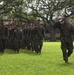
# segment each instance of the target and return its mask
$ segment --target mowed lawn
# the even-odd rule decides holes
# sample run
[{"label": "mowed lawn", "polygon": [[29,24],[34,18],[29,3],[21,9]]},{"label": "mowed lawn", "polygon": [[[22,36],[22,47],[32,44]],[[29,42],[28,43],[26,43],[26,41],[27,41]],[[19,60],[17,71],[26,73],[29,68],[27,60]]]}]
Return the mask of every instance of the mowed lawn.
[{"label": "mowed lawn", "polygon": [[27,51],[23,49],[20,49],[20,53],[19,54],[14,52],[14,51],[6,49],[4,54],[0,54],[0,75],[74,75],[74,52],[69,58],[69,64],[65,64],[62,57],[62,52],[60,48],[60,42],[44,42],[42,50],[42,54],[37,54],[31,51]]}]

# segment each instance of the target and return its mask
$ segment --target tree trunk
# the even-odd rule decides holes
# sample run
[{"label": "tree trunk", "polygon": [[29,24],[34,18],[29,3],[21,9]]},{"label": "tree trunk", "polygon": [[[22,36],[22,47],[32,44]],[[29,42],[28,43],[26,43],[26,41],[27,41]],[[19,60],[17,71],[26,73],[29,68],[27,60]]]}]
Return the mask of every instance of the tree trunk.
[{"label": "tree trunk", "polygon": [[50,34],[50,41],[56,41],[55,32],[55,30],[52,26]]},{"label": "tree trunk", "polygon": [[48,22],[50,22],[50,41],[56,41],[55,33],[55,29],[53,28],[54,22],[52,19]]}]

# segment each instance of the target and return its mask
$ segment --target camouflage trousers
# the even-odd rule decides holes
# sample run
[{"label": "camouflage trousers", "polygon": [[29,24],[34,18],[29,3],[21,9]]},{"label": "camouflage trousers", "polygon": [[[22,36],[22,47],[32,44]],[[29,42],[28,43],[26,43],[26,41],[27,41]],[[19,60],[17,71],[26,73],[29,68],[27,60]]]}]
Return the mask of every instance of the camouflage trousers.
[{"label": "camouflage trousers", "polygon": [[43,40],[37,40],[39,41],[35,40],[34,43],[34,49],[36,53],[41,53],[41,51],[43,44]]},{"label": "camouflage trousers", "polygon": [[63,59],[66,61],[68,61],[68,57],[72,54],[73,50],[73,42],[61,42],[61,47],[63,55]]},{"label": "camouflage trousers", "polygon": [[5,40],[4,39],[0,39],[0,52],[4,53],[5,45]]}]

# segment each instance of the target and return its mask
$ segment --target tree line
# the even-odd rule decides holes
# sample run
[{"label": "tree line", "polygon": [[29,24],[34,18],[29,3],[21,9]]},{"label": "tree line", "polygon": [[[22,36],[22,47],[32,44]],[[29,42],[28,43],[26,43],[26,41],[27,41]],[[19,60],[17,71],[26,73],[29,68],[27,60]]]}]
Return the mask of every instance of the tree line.
[{"label": "tree line", "polygon": [[50,40],[53,41],[55,40],[55,30],[53,28],[53,24],[55,23],[54,19],[58,19],[63,17],[63,15],[65,15],[70,16],[73,20],[74,18],[74,1],[72,0],[0,0],[0,19],[16,20],[23,21],[21,22],[29,23],[33,22],[38,19],[40,19],[42,24],[44,25],[46,32],[50,32]]}]

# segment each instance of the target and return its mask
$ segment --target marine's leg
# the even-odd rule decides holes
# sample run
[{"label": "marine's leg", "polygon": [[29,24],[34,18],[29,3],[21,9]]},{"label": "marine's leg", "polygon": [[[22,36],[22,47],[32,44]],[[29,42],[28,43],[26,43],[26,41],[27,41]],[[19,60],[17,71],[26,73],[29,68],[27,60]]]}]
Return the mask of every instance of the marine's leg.
[{"label": "marine's leg", "polygon": [[69,42],[67,46],[68,50],[68,58],[73,52],[73,42]]},{"label": "marine's leg", "polygon": [[61,47],[63,55],[63,60],[64,58],[65,63],[68,63],[68,56],[66,44],[65,42],[61,42]]}]

